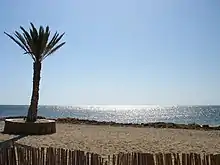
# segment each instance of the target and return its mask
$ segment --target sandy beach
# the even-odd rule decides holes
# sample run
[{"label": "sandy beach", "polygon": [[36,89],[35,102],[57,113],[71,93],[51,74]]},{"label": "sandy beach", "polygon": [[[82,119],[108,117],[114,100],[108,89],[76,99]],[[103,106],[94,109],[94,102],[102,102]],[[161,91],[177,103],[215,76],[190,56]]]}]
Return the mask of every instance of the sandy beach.
[{"label": "sandy beach", "polygon": [[[163,152],[170,152],[187,153],[191,152],[202,153],[220,153],[220,131],[207,131],[193,130],[158,128],[144,128],[124,127],[104,126],[100,126],[69,124],[57,124],[57,133],[50,135],[32,136],[28,136],[20,139],[16,142],[18,143],[36,147],[49,147],[64,148],[88,151],[93,152],[100,154],[104,156],[111,154],[115,154],[119,152],[148,152],[152,153]],[[0,134],[0,141],[2,142],[16,136],[12,135]],[[3,130],[3,121],[0,124],[0,129]]]}]

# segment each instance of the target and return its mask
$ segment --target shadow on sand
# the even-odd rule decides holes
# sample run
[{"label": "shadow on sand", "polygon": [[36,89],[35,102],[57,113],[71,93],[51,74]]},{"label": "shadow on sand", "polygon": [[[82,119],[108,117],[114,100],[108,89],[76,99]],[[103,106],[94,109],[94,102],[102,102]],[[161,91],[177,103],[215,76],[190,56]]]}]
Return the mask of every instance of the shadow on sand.
[{"label": "shadow on sand", "polygon": [[28,135],[19,135],[17,136],[12,138],[4,141],[0,142],[0,148],[6,148],[12,146],[14,143],[15,142],[20,139],[25,137]]}]

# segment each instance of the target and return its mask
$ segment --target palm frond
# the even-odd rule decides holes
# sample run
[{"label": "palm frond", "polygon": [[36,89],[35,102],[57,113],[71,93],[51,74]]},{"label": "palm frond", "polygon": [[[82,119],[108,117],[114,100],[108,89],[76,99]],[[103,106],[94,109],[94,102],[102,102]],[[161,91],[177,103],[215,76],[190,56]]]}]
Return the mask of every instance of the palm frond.
[{"label": "palm frond", "polygon": [[[63,33],[63,34],[59,36],[60,35],[56,32],[49,43],[47,45],[45,49],[45,51],[42,55],[42,60],[46,58],[48,56],[54,52],[56,51],[54,51],[51,53],[50,53],[54,46],[58,43],[65,33]],[[62,45],[56,49],[56,50],[65,44],[66,43],[62,43]]]},{"label": "palm frond", "polygon": [[44,56],[43,56],[42,60],[46,59],[45,58],[53,53],[65,44],[67,42],[64,42],[60,44],[54,48],[50,50],[48,54]]},{"label": "palm frond", "polygon": [[43,54],[43,56],[47,54],[52,47],[54,41],[55,41],[59,34],[56,32],[50,41],[46,46],[45,50]]},{"label": "palm frond", "polygon": [[34,25],[32,24],[34,23],[30,23],[32,28],[31,30],[30,28],[32,39],[36,41],[37,41],[38,37],[38,32]]},{"label": "palm frond", "polygon": [[35,62],[35,57],[30,53],[31,51],[26,43],[26,41],[22,35],[16,31],[15,31],[14,35],[18,38],[16,40],[14,37],[9,34],[5,32],[4,33],[11,39],[19,46],[24,50],[24,54],[29,54]]},{"label": "palm frond", "polygon": [[28,52],[28,51],[23,44],[16,39],[12,36],[9,34],[5,32],[3,33],[5,34],[11,39],[19,46],[26,52],[24,53]]},{"label": "palm frond", "polygon": [[28,45],[31,50],[31,53],[34,54],[35,54],[36,50],[36,49],[33,43],[32,39],[30,35],[24,28],[20,26],[21,31],[22,29],[23,35],[24,36],[26,41]]},{"label": "palm frond", "polygon": [[41,47],[43,48],[41,51],[42,56],[46,48],[50,34],[49,26],[47,26],[44,34]]}]

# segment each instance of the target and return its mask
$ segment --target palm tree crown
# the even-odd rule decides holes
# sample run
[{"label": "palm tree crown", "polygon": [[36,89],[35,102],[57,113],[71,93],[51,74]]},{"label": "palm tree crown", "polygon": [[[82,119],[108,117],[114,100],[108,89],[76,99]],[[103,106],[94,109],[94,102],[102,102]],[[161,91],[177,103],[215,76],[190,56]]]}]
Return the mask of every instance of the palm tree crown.
[{"label": "palm tree crown", "polygon": [[30,27],[29,34],[21,25],[20,28],[23,33],[20,33],[17,31],[14,32],[15,37],[5,32],[4,33],[9,37],[18,45],[24,50],[24,54],[29,54],[35,62],[42,62],[45,58],[53,53],[65,44],[65,42],[63,42],[59,44],[58,43],[61,39],[65,33],[63,33],[60,35],[56,32],[53,36],[49,42],[50,30],[48,25],[45,29],[41,26],[40,27],[38,31],[32,23],[30,23],[31,25],[31,29]]}]

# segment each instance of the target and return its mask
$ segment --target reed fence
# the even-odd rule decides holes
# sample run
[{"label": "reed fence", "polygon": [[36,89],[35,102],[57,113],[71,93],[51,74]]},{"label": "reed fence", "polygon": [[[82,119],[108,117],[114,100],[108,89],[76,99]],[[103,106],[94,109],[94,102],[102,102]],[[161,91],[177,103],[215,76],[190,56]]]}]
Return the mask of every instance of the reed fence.
[{"label": "reed fence", "polygon": [[121,153],[113,155],[107,157],[103,157],[98,154],[75,150],[74,151],[65,149],[55,148],[36,148],[19,144],[15,144],[11,147],[6,147],[0,148],[0,165],[220,165],[220,154],[204,154],[188,153],[190,154],[182,153],[159,153],[155,154],[147,153]]}]

